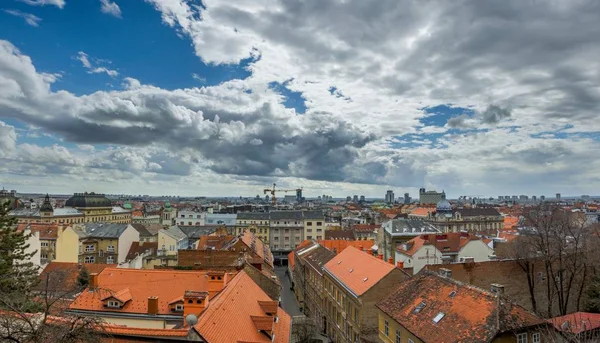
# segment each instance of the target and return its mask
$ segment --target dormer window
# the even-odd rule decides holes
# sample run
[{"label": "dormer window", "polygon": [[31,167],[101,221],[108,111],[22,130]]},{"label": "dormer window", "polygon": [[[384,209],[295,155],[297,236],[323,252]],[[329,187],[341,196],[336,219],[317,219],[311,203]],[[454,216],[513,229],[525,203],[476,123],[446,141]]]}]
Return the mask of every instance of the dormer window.
[{"label": "dormer window", "polygon": [[107,303],[107,307],[112,308],[119,308],[121,307],[121,303],[118,301],[108,301]]},{"label": "dormer window", "polygon": [[176,304],[175,308],[175,312],[176,311],[180,312],[184,310],[184,305],[182,304]]}]

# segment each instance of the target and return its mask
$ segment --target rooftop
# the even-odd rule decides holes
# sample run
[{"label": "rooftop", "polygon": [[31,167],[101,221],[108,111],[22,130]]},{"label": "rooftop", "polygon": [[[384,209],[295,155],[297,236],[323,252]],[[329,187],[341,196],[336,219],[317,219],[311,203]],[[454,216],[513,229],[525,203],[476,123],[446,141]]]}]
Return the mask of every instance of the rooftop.
[{"label": "rooftop", "polygon": [[188,237],[177,225],[173,225],[175,226],[172,226],[167,229],[163,229],[161,232],[178,241],[185,239],[189,238]]},{"label": "rooftop", "polygon": [[319,240],[318,243],[332,251],[337,254],[343,251],[349,247],[353,247],[359,250],[369,251],[375,244],[375,240]]},{"label": "rooftop", "polygon": [[328,240],[355,240],[354,230],[328,230],[326,231],[325,232],[325,239]]},{"label": "rooftop", "polygon": [[[50,291],[69,292],[76,289],[77,278],[82,268],[84,268],[90,273],[100,273],[106,268],[116,267],[116,265],[100,264],[83,264],[64,262],[53,262],[48,263],[40,275],[39,279],[48,281],[48,290]],[[44,284],[42,281],[37,287],[37,289],[45,288]]]},{"label": "rooftop", "polygon": [[353,247],[348,247],[325,264],[325,269],[358,297],[363,294],[376,284],[393,270],[395,269],[395,266]]},{"label": "rooftop", "polygon": [[563,316],[553,318],[548,321],[559,331],[566,332],[574,334],[580,334],[584,332],[594,330],[600,328],[600,314],[598,313],[577,312]]},{"label": "rooftop", "polygon": [[425,233],[439,233],[440,231],[433,225],[422,220],[416,219],[408,219],[403,218],[399,219],[395,219],[385,222],[382,226],[385,230],[393,236],[416,236]]},{"label": "rooftop", "polygon": [[84,230],[88,238],[116,238],[120,237],[130,224],[105,223],[97,222],[95,223],[88,223],[84,224]]},{"label": "rooftop", "polygon": [[240,220],[269,220],[270,217],[268,212],[238,212],[237,215],[237,219]]},{"label": "rooftop", "polygon": [[[122,313],[148,314],[148,298],[153,296],[158,297],[158,314],[168,315],[172,314],[169,308],[169,302],[184,295],[185,291],[191,290],[198,291],[209,291],[207,272],[203,271],[146,270],[115,268],[105,268],[98,276],[98,289],[94,290],[87,289],[80,294],[70,306],[71,310],[102,311],[113,311],[106,308],[101,300],[107,296],[118,294],[127,289],[131,296],[131,300],[126,303],[121,309],[113,310]],[[212,291],[209,296],[212,297],[218,292]]]},{"label": "rooftop", "polygon": [[103,194],[97,194],[93,192],[89,193],[76,193],[70,198],[65,202],[65,206],[73,207],[78,208],[87,208],[108,207],[112,207],[112,202]]},{"label": "rooftop", "polygon": [[418,236],[410,240],[403,244],[398,245],[396,250],[406,255],[412,256],[422,245],[433,245],[442,253],[450,254],[459,252],[468,242],[481,240],[479,238],[471,234],[463,232],[449,232],[451,233],[437,234],[427,234]]},{"label": "rooftop", "polygon": [[153,254],[157,252],[158,248],[158,242],[132,242],[131,246],[129,250],[125,259],[126,261],[130,261],[134,259],[139,255],[146,253]]},{"label": "rooftop", "polygon": [[466,343],[489,342],[499,333],[515,331],[521,328],[545,324],[544,320],[503,298],[478,288],[464,284],[428,271],[424,271],[401,283],[400,287],[378,303],[377,307],[424,342],[462,342]]}]

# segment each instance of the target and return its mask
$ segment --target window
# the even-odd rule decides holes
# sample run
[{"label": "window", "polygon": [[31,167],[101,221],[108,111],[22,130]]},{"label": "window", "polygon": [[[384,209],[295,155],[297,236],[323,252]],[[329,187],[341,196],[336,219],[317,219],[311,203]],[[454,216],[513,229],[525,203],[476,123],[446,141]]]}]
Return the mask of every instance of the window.
[{"label": "window", "polygon": [[41,259],[44,259],[42,260],[47,259],[48,259],[48,255],[46,254],[41,254]]},{"label": "window", "polygon": [[307,226],[312,226],[312,222],[307,222]]},{"label": "window", "polygon": [[317,233],[318,233],[322,232],[322,229],[317,229]]},{"label": "window", "polygon": [[93,256],[86,256],[84,260],[84,263],[95,263],[95,257]]},{"label": "window", "polygon": [[115,252],[115,247],[113,245],[109,245],[108,247],[107,245],[107,252]]},{"label": "window", "polygon": [[389,336],[389,323],[386,319],[384,322],[384,332],[385,336]]},{"label": "window", "polygon": [[399,330],[396,330],[395,341],[395,343],[401,343],[401,335]]},{"label": "window", "polygon": [[91,252],[95,251],[95,246],[93,245],[86,245],[85,251],[87,252]]},{"label": "window", "polygon": [[99,252],[99,257],[103,257],[104,256],[104,252],[105,251],[101,250]]},{"label": "window", "polygon": [[317,222],[316,225],[318,226],[322,226],[322,222]]},{"label": "window", "polygon": [[114,256],[107,256],[106,263],[109,264],[113,264],[115,263],[114,258]]},{"label": "window", "polygon": [[44,241],[43,241],[41,242],[40,243],[41,247],[47,247],[49,246],[48,242]]},{"label": "window", "polygon": [[517,334],[517,343],[527,343],[528,340],[527,333],[521,333]]},{"label": "window", "polygon": [[540,333],[533,333],[532,336],[532,342],[535,343],[541,343],[541,340]]},{"label": "window", "polygon": [[308,240],[312,239],[312,236],[307,236],[307,239],[310,239]]},{"label": "window", "polygon": [[177,304],[175,307],[175,311],[183,311],[184,309],[184,305],[182,304]]},{"label": "window", "polygon": [[175,246],[174,245],[170,245],[170,249],[168,250],[173,251],[175,250]]},{"label": "window", "polygon": [[191,221],[187,223],[189,224],[187,225],[190,225],[191,227],[192,223]]},{"label": "window", "polygon": [[180,225],[184,225],[184,222],[182,221],[181,220]]},{"label": "window", "polygon": [[408,341],[408,343],[414,343],[414,341],[413,340],[409,338]]},{"label": "window", "polygon": [[117,301],[108,301],[108,302],[107,306],[113,308],[118,308],[120,307],[120,303]]},{"label": "window", "polygon": [[320,240],[322,239],[322,236],[317,236],[317,239]]},{"label": "window", "polygon": [[312,231],[312,229],[307,229],[306,232],[311,233]]},{"label": "window", "polygon": [[273,239],[276,241],[280,240],[279,239],[278,235],[277,237],[276,235]]}]

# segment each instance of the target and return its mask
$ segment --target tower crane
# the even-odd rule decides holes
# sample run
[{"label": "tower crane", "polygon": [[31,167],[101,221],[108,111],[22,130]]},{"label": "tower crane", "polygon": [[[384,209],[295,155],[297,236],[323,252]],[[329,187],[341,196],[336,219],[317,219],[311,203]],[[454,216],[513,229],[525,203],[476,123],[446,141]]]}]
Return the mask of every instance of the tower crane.
[{"label": "tower crane", "polygon": [[296,192],[297,196],[302,196],[302,192],[303,188],[291,189],[277,189],[275,184],[274,182],[272,188],[265,188],[264,190],[264,194],[270,193],[271,195],[271,202],[274,207],[276,203],[276,192],[285,192],[283,193],[292,192]]}]

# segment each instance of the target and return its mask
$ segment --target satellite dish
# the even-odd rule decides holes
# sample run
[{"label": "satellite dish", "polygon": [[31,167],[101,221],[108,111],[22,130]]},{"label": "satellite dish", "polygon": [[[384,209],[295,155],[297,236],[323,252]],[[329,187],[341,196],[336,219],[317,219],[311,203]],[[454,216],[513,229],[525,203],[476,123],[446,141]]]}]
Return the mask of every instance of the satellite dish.
[{"label": "satellite dish", "polygon": [[188,314],[185,319],[186,323],[190,326],[193,326],[197,324],[198,320],[197,316],[193,314]]}]

